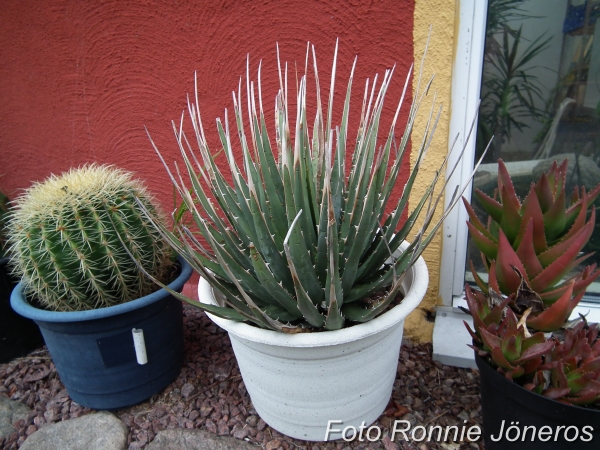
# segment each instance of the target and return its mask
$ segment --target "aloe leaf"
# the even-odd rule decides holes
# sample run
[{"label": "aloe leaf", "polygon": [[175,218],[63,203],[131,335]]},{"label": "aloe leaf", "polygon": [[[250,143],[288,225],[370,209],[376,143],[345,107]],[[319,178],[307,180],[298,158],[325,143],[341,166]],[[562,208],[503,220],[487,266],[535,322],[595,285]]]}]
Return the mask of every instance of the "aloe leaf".
[{"label": "aloe leaf", "polygon": [[249,273],[242,267],[237,264],[231,256],[224,248],[219,246],[220,248],[214,252],[220,261],[220,265],[226,264],[227,268],[222,267],[228,277],[227,279],[235,284],[239,283],[245,290],[252,292],[258,297],[268,302],[272,303],[273,301],[268,291]]},{"label": "aloe leaf", "polygon": [[546,310],[534,317],[528,317],[527,321],[527,325],[532,328],[541,331],[554,331],[562,327],[565,322],[568,318],[570,312],[569,307],[573,292],[573,283],[571,283],[569,287],[559,299]]},{"label": "aloe leaf", "polygon": [[520,225],[519,233],[513,243],[513,248],[518,248],[520,245],[527,226],[531,218],[533,221],[533,244],[537,255],[547,249],[547,243],[545,235],[543,214],[534,187],[531,186],[529,193],[523,204],[523,214]]},{"label": "aloe leaf", "polygon": [[316,247],[317,243],[313,220],[317,206],[316,199],[312,199],[310,186],[312,181],[309,175],[309,163],[305,158],[310,152],[308,131],[308,127],[306,119],[306,78],[304,75],[301,80],[297,101],[297,114],[293,160],[293,191],[297,207],[303,210],[304,214],[301,217],[303,233],[309,248]]},{"label": "aloe leaf", "polygon": [[[234,191],[237,198],[237,203],[239,206],[242,213],[242,217],[245,223],[253,223],[252,214],[249,207],[249,189],[235,161],[229,137],[229,133],[224,130],[221,121],[217,118],[217,128],[226,152],[225,152],[233,177],[235,187]],[[245,230],[249,232],[248,237],[253,242],[257,240],[255,229],[254,230],[249,227]],[[227,118],[225,124],[227,125]]]},{"label": "aloe leaf", "polygon": [[560,233],[564,230],[566,222],[565,205],[566,207],[565,191],[561,190],[551,207],[546,212],[544,215],[544,227],[546,238],[548,243],[553,242],[556,238],[560,237]]},{"label": "aloe leaf", "polygon": [[316,92],[316,113],[313,130],[312,164],[315,184],[316,188],[315,193],[317,198],[322,198],[322,193],[325,169],[324,166],[325,140],[331,145],[331,138],[325,135],[323,114],[320,90],[320,82],[319,80],[315,50],[311,45],[313,60],[313,64]]},{"label": "aloe leaf", "polygon": [[498,252],[496,260],[496,275],[501,292],[507,295],[516,293],[521,283],[519,276],[515,272],[512,267],[516,267],[529,284],[529,279],[521,261],[507,239],[503,231],[500,230],[498,245]]},{"label": "aloe leaf", "polygon": [[[344,194],[345,168],[347,141],[349,113],[350,109],[350,103],[353,80],[357,59],[355,57],[348,82],[342,115],[340,130],[337,137],[337,144],[331,182],[333,188],[332,193],[334,211],[336,222],[339,222],[342,208],[342,198]],[[332,135],[329,138],[331,141]]]},{"label": "aloe leaf", "polygon": [[[516,206],[514,201],[506,200],[502,202],[503,212],[502,218],[500,225],[510,243],[514,242],[518,234],[521,223],[521,217],[519,213],[520,205],[517,200],[518,207],[514,207]],[[505,184],[501,190],[503,198],[510,198],[510,194]]]},{"label": "aloe leaf", "polygon": [[515,336],[510,336],[502,342],[501,349],[502,347],[502,352],[508,361],[512,361],[516,360],[519,356],[519,350],[517,347],[517,340]]},{"label": "aloe leaf", "polygon": [[549,340],[549,341],[542,342],[533,344],[524,349],[520,356],[517,360],[513,361],[513,364],[522,364],[528,360],[544,355],[550,351],[555,345],[554,341]]},{"label": "aloe leaf", "polygon": [[360,219],[368,186],[370,182],[369,171],[372,166],[375,150],[377,136],[379,125],[379,119],[383,105],[383,99],[387,86],[387,79],[389,75],[389,71],[387,71],[376,101],[372,118],[367,114],[367,120],[364,137],[360,142],[357,139],[357,147],[353,159],[353,163],[348,183],[348,198],[346,201],[345,216],[340,231],[340,252],[343,252],[344,256],[342,263],[347,260],[351,250],[346,248],[346,241],[352,243],[356,232],[356,227]]},{"label": "aloe leaf", "polygon": [[498,245],[489,239],[482,233],[471,224],[471,222],[467,222],[467,226],[469,230],[472,239],[479,251],[483,253],[488,259],[492,260],[496,259],[498,251]]},{"label": "aloe leaf", "polygon": [[511,207],[510,209],[519,212],[521,205],[517,196],[511,179],[507,169],[503,161],[500,158],[498,161],[498,191],[501,195],[501,200],[503,205],[509,203]]},{"label": "aloe leaf", "polygon": [[543,213],[549,210],[553,203],[554,199],[553,193],[547,178],[546,173],[543,173],[538,181],[535,186],[535,190]]},{"label": "aloe leaf", "polygon": [[484,193],[478,189],[474,190],[475,195],[485,210],[492,218],[496,222],[500,223],[502,219],[502,204],[491,198]]},{"label": "aloe leaf", "polygon": [[[227,274],[229,279],[236,287],[250,309],[258,321],[265,327],[279,331],[283,331],[283,325],[275,320],[274,320],[258,307],[245,290],[231,270],[231,268],[224,259],[222,254],[223,253],[217,250],[215,254],[219,262],[223,267]],[[216,249],[217,245],[213,245],[213,249]]]},{"label": "aloe leaf", "polygon": [[567,210],[567,222],[564,226],[568,226],[569,221],[573,224],[568,228],[568,232],[562,237],[562,241],[570,239],[573,236],[585,225],[587,217],[587,212],[589,203],[588,200],[589,198],[584,191],[581,200],[580,200],[578,209],[573,209],[574,218],[569,218],[569,210]]},{"label": "aloe leaf", "polygon": [[476,284],[481,290],[483,292],[488,295],[488,286],[479,275],[475,269],[472,260],[469,260],[469,265],[471,272]]},{"label": "aloe leaf", "polygon": [[307,248],[312,248],[317,246],[317,240],[316,231],[314,225],[313,215],[311,211],[312,207],[307,187],[307,181],[306,174],[303,170],[302,164],[299,161],[294,163],[293,192],[295,202],[303,213],[300,218],[300,227],[302,231],[303,239]]},{"label": "aloe leaf", "polygon": [[527,225],[525,233],[520,245],[517,249],[516,253],[522,262],[527,272],[528,279],[532,279],[536,276],[543,270],[543,266],[535,252],[533,244],[533,219],[530,219]]},{"label": "aloe leaf", "polygon": [[179,300],[184,302],[194,307],[210,313],[222,318],[239,322],[250,320],[259,325],[261,325],[261,323],[246,315],[243,315],[231,307],[222,307],[200,302],[198,300],[192,299],[180,293],[169,288],[167,285],[160,286],[167,291],[171,295]]},{"label": "aloe leaf", "polygon": [[462,197],[464,206],[467,211],[469,218],[470,222],[475,228],[478,231],[491,241],[497,244],[497,241],[490,233],[477,216],[473,208],[465,198],[466,197]]},{"label": "aloe leaf", "polygon": [[565,252],[544,269],[541,273],[531,280],[531,288],[537,292],[542,292],[550,288],[560,281],[562,278],[571,268],[569,263],[576,259],[577,256],[585,244],[589,239],[593,231],[593,225],[595,218],[595,214],[593,210],[590,220],[580,231],[573,243]]},{"label": "aloe leaf", "polygon": [[563,240],[548,249],[544,252],[538,255],[539,260],[543,267],[548,267],[551,263],[557,259],[568,250],[571,246],[580,244],[582,240],[582,234],[585,235],[585,228],[581,228],[578,233],[575,234],[568,239],[567,240]]}]

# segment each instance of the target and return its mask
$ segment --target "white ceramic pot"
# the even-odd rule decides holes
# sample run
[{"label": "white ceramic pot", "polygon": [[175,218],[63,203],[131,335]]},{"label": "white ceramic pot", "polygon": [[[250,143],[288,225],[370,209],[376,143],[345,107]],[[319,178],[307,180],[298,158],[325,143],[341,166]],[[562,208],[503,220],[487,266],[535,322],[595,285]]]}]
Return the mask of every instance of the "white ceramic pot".
[{"label": "white ceramic pot", "polygon": [[[396,373],[405,317],[418,306],[425,294],[428,284],[428,272],[424,259],[420,258],[407,274],[402,287],[405,297],[401,303],[389,311],[368,322],[339,330],[291,335],[263,329],[243,323],[220,318],[207,313],[210,319],[228,332],[246,388],[260,417],[273,428],[288,436],[311,441],[324,441],[329,421],[342,421],[330,424],[330,429],[340,430],[329,434],[328,440],[341,439],[344,427],[370,425],[382,414],[390,398]],[[222,297],[202,277],[198,287],[199,301],[216,304],[215,294]]]}]

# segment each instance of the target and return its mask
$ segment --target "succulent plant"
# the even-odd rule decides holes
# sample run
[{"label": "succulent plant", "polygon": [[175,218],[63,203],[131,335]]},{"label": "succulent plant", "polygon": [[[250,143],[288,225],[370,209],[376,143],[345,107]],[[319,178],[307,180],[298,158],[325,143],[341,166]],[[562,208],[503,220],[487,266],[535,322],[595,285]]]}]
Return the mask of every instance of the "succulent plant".
[{"label": "succulent plant", "polygon": [[9,215],[8,208],[9,199],[6,195],[0,192],[0,258],[4,258],[6,251],[6,233],[5,229],[7,220]]},{"label": "succulent plant", "polygon": [[[384,311],[396,297],[404,274],[414,263],[431,240],[441,222],[435,223],[430,233],[425,235],[440,197],[434,197],[434,189],[446,160],[412,211],[407,210],[409,196],[431,140],[437,119],[431,114],[422,140],[412,146],[417,155],[415,165],[398,200],[392,200],[392,191],[398,179],[418,107],[425,95],[418,87],[405,130],[396,147],[395,130],[404,92],[381,147],[378,142],[384,102],[393,71],[386,70],[378,94],[367,82],[355,145],[348,140],[351,91],[355,62],[348,83],[339,127],[332,127],[334,85],[336,64],[334,56],[329,102],[325,107],[321,100],[314,48],[312,52],[316,87],[316,117],[311,132],[308,127],[306,74],[300,79],[296,102],[297,112],[295,125],[289,122],[287,74],[279,65],[280,89],[276,97],[275,120],[276,148],[270,141],[263,111],[259,69],[257,102],[254,82],[247,79],[248,124],[243,117],[241,87],[233,94],[234,112],[242,160],[236,161],[226,110],[224,123],[217,119],[217,130],[232,178],[223,175],[209,147],[200,116],[197,94],[195,104],[188,102],[188,110],[200,155],[198,159],[182,127],[173,126],[190,184],[189,189],[178,169],[174,174],[165,165],[197,228],[196,232],[189,229],[184,215],[178,215],[175,232],[160,228],[173,247],[214,287],[224,294],[227,304],[219,306],[191,303],[221,317],[239,321],[248,321],[265,328],[286,332],[336,330],[352,323],[369,321]],[[413,241],[404,251],[392,256],[411,232],[421,211],[425,218]],[[349,172],[346,166],[347,148],[354,145]],[[204,249],[202,238],[211,249]]]},{"label": "succulent plant", "polygon": [[[489,216],[486,226],[480,221],[471,205],[463,198],[470,220],[467,224],[473,241],[482,254],[489,276],[487,283],[478,275],[471,261],[471,270],[476,283],[487,294],[490,288],[507,296],[514,296],[523,282],[529,289],[537,294],[543,303],[542,307],[530,315],[527,320],[528,326],[541,331],[549,331],[560,328],[582,297],[590,283],[600,275],[600,270],[594,265],[587,266],[580,272],[566,279],[570,272],[589,257],[580,253],[592,234],[595,222],[595,208],[591,205],[600,192],[600,184],[587,194],[585,189],[576,187],[571,197],[571,206],[567,207],[565,187],[567,168],[567,159],[559,167],[555,161],[548,173],[543,173],[537,183],[531,185],[530,191],[522,203],[517,196],[505,165],[499,159],[497,200],[488,196],[479,190],[475,190],[475,195]],[[587,216],[591,206],[591,215]],[[569,291],[571,296],[564,295]]]},{"label": "succulent plant", "polygon": [[588,209],[600,192],[600,184],[589,193],[575,186],[571,207],[566,207],[565,191],[567,159],[559,166],[556,162],[531,188],[522,204],[516,196],[512,182],[503,162],[499,160],[498,201],[477,190],[476,195],[489,215],[487,227],[478,219],[472,207],[465,201],[470,220],[468,226],[474,241],[481,252],[488,271],[488,284],[470,266],[480,292],[466,284],[465,291],[469,312],[473,318],[474,331],[464,322],[473,339],[473,348],[501,373],[528,389],[545,396],[568,404],[585,404],[600,403],[600,343],[597,324],[589,326],[583,317],[572,322],[568,321],[572,311],[583,296],[587,287],[600,273],[593,264],[566,279],[569,273],[589,256],[579,254],[590,238],[595,223],[595,210],[587,217]]},{"label": "succulent plant", "polygon": [[577,319],[573,324],[563,324],[567,328],[548,337],[542,332],[531,334],[525,322],[526,314],[520,320],[508,305],[513,300],[495,293],[492,288],[488,294],[475,290],[467,284],[465,290],[468,306],[473,318],[474,330],[465,322],[467,328],[473,339],[471,347],[509,379],[518,383],[527,389],[549,398],[565,403],[578,405],[595,404],[600,405],[600,339],[598,339],[598,324],[588,325],[585,319]]},{"label": "succulent plant", "polygon": [[[480,312],[474,316],[476,332],[467,327],[474,340],[480,346],[472,346],[482,356],[489,355],[493,363],[510,379],[517,378],[535,372],[541,364],[542,360],[541,356],[554,347],[554,343],[547,341],[542,331],[530,336],[526,327],[519,323],[517,317],[511,309],[505,309],[502,304],[496,305],[490,310],[486,301],[481,298],[487,296],[481,292],[473,291],[467,284],[466,295],[470,310]],[[489,311],[486,315],[484,309]],[[503,301],[504,305],[508,299]]]},{"label": "succulent plant", "polygon": [[572,329],[567,329],[561,342],[556,341],[551,351],[547,352],[544,357],[544,364],[539,366],[532,382],[525,385],[526,388],[550,398],[558,399],[566,403],[579,405],[596,404],[600,405],[600,340],[598,336],[599,329],[598,324],[589,325],[582,319]]},{"label": "succulent plant", "polygon": [[[166,281],[172,270],[170,247],[147,219],[147,213],[153,214],[154,221],[159,221],[160,214],[142,183],[133,178],[133,174],[111,166],[103,166],[92,164],[47,179],[28,188],[15,202],[16,206],[8,223],[8,231],[11,259],[16,274],[21,277],[26,294],[33,294],[42,306],[52,310],[73,311],[100,308],[130,301],[156,290],[156,285],[138,270],[138,263],[158,280]],[[144,204],[144,213],[139,207]]]}]

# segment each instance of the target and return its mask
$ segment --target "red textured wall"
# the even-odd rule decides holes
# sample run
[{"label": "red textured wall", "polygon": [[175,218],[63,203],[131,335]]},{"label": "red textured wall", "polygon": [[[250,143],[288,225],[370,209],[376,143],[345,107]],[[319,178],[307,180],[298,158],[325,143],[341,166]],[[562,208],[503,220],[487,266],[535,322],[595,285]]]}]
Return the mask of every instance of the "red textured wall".
[{"label": "red textured wall", "polygon": [[216,143],[215,117],[223,115],[223,108],[231,109],[231,91],[237,88],[239,77],[245,73],[246,54],[250,53],[253,73],[261,58],[263,62],[263,101],[267,110],[267,123],[272,126],[274,99],[277,88],[275,43],[279,42],[282,59],[303,69],[307,40],[316,45],[323,97],[327,95],[331,63],[336,37],[340,38],[336,107],[341,110],[344,87],[354,56],[359,55],[352,106],[354,122],[349,136],[355,133],[365,79],[397,63],[398,67],[389,93],[387,114],[391,116],[413,57],[412,37],[414,0],[328,1],[289,0],[263,1],[226,0],[198,2],[183,0],[169,2],[112,0],[101,1],[59,0],[4,2],[0,12],[0,189],[12,197],[35,181],[87,162],[113,163],[139,174],[170,211],[172,191],[163,168],[151,148],[143,128],[147,126],[157,144],[170,161],[178,156],[170,123],[172,119],[178,120],[186,104],[186,93],[193,91],[193,72],[198,71],[200,101],[205,127]]}]

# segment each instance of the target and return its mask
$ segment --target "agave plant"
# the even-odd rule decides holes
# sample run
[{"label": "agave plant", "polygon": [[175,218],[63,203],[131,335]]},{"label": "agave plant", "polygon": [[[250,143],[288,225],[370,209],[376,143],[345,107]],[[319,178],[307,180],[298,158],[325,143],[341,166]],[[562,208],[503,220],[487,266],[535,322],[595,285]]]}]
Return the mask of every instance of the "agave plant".
[{"label": "agave plant", "polygon": [[588,258],[591,254],[580,256],[581,251],[590,238],[594,228],[595,212],[592,203],[600,192],[600,184],[587,194],[585,189],[576,187],[571,197],[571,206],[567,207],[565,187],[568,160],[559,165],[555,162],[549,171],[541,176],[537,183],[531,185],[530,191],[522,204],[517,196],[504,162],[499,159],[497,200],[476,189],[474,193],[489,216],[486,226],[480,221],[471,205],[463,198],[470,220],[467,224],[473,241],[481,252],[489,274],[487,283],[478,275],[471,261],[471,271],[478,286],[487,294],[492,289],[507,296],[515,296],[518,289],[523,285],[540,297],[541,307],[527,318],[527,325],[537,330],[550,331],[560,328],[583,296],[590,283],[600,275],[600,271],[595,265],[589,265],[575,275],[565,279],[571,271]]},{"label": "agave plant", "polygon": [[[389,131],[382,141],[379,135],[385,97],[395,69],[387,70],[377,92],[377,75],[371,88],[367,79],[356,142],[349,143],[348,129],[352,83],[356,59],[349,78],[339,127],[332,126],[337,52],[336,45],[328,104],[323,106],[314,47],[312,51],[316,100],[314,125],[309,132],[307,112],[307,73],[300,78],[296,101],[296,124],[289,120],[287,72],[279,66],[280,88],[275,101],[275,147],[269,138],[263,108],[259,65],[257,90],[247,71],[247,123],[244,117],[241,85],[233,96],[233,105],[239,143],[234,146],[226,110],[224,122],[217,118],[217,130],[231,176],[224,176],[209,148],[201,118],[196,88],[196,103],[188,102],[188,111],[199,152],[198,158],[183,128],[183,116],[179,127],[173,124],[189,183],[185,182],[178,166],[174,172],[165,165],[191,219],[185,214],[176,214],[174,231],[158,226],[174,248],[215,288],[225,296],[227,305],[215,306],[190,302],[220,317],[240,321],[248,321],[265,328],[286,332],[339,329],[351,322],[365,322],[382,313],[397,296],[404,274],[418,258],[433,237],[441,222],[434,223],[429,234],[425,235],[440,197],[433,194],[447,161],[447,157],[413,210],[408,212],[409,197],[431,141],[440,112],[434,113],[435,97],[424,134],[419,142],[412,143],[417,159],[399,199],[392,202],[392,193],[405,158],[418,106],[422,103],[432,81],[422,91],[418,82],[406,127],[397,146],[395,131],[410,75],[407,79]],[[408,237],[422,211],[426,215],[411,244],[400,252],[400,244]],[[347,165],[347,148],[354,145],[349,171]],[[241,151],[242,161],[235,160],[235,150]],[[194,231],[187,227],[190,220],[198,228]],[[456,202],[458,186],[450,205]]]}]

